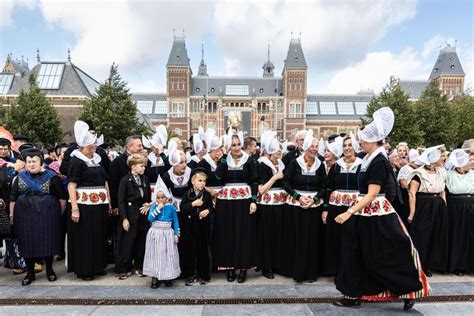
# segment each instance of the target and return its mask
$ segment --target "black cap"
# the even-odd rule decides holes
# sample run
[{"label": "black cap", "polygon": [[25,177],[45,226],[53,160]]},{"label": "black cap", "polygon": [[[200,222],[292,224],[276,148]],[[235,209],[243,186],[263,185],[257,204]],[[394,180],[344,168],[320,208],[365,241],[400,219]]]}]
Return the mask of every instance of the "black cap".
[{"label": "black cap", "polygon": [[192,168],[191,175],[190,174],[191,178],[195,175],[198,174],[205,174],[207,178],[207,176],[206,169],[202,167],[197,167],[193,169]]},{"label": "black cap", "polygon": [[26,157],[34,157],[36,156],[40,158],[41,162],[45,161],[44,160],[44,155],[42,151],[40,149],[36,148],[32,147],[34,148],[29,147],[31,148],[22,149],[21,154],[22,158],[26,161]]},{"label": "black cap", "polygon": [[88,124],[89,128],[89,130],[95,130],[95,127],[92,121],[90,120],[83,120],[84,122]]},{"label": "black cap", "polygon": [[9,139],[5,138],[0,138],[0,146],[11,146],[11,141]]},{"label": "black cap", "polygon": [[22,135],[14,135],[13,138],[16,141],[23,141],[28,142],[30,141],[30,137]]},{"label": "black cap", "polygon": [[32,144],[30,143],[26,143],[22,145],[18,148],[18,150],[20,153],[25,150],[28,149],[34,148],[36,147]]}]

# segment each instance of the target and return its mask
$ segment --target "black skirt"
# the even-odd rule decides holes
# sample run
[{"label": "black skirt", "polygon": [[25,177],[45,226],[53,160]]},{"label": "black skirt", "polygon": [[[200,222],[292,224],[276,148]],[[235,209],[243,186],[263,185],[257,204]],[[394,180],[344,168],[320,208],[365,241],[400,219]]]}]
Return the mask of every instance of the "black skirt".
[{"label": "black skirt", "polygon": [[73,272],[79,275],[94,275],[104,270],[107,266],[107,214],[108,204],[91,205],[79,204],[80,216],[78,223],[73,223],[71,219],[71,214],[68,214],[68,272]]},{"label": "black skirt", "polygon": [[49,257],[59,254],[60,246],[61,214],[59,202],[55,196],[49,195],[20,195],[15,204],[14,219],[14,229],[18,242],[19,250],[22,257],[26,258]]},{"label": "black skirt", "polygon": [[447,271],[449,244],[449,227],[447,207],[446,204],[439,194],[417,193],[416,198],[416,212],[410,227],[410,233],[415,247],[418,251],[423,268],[429,270],[441,271],[442,272]]},{"label": "black skirt", "polygon": [[388,215],[378,216],[366,216],[354,215],[341,226],[341,266],[336,278],[336,288],[345,295],[351,297],[360,297],[370,300],[382,300],[398,296],[407,295],[412,298],[429,295],[429,288],[424,275],[420,270],[418,257],[407,232],[397,214],[394,212]]},{"label": "black skirt", "polygon": [[214,265],[221,269],[248,269],[257,266],[258,262],[257,255],[257,213],[249,214],[251,199],[231,200],[218,199],[216,204],[213,248]]},{"label": "black skirt", "polygon": [[403,203],[397,203],[397,205],[393,205],[396,211],[402,220],[405,226],[405,227],[409,228],[410,227],[410,223],[408,222],[409,212],[409,197],[408,190],[400,187],[401,191],[402,199]]},{"label": "black skirt", "polygon": [[451,272],[458,271],[470,273],[474,271],[474,195],[448,195],[447,198],[448,204],[450,242],[449,259],[448,271]]},{"label": "black skirt", "polygon": [[335,222],[335,218],[339,215],[345,212],[350,207],[346,206],[341,206],[329,205],[327,219],[325,241],[326,246],[325,251],[324,274],[327,275],[335,275],[338,273],[340,261],[341,243],[341,225]]},{"label": "black skirt", "polygon": [[258,247],[259,267],[263,270],[270,270],[276,273],[282,272],[283,250],[283,243],[285,238],[284,231],[286,223],[284,222],[283,217],[286,208],[286,204],[280,205],[269,205],[257,204],[258,238]]},{"label": "black skirt", "polygon": [[293,277],[294,270],[295,240],[295,226],[294,222],[295,218],[293,214],[295,207],[290,205],[284,205],[282,215],[283,225],[281,234],[284,237],[282,241],[282,251],[281,266],[279,270],[274,272],[287,277]]},{"label": "black skirt", "polygon": [[320,238],[320,232],[322,224],[321,217],[322,206],[314,208],[304,209],[298,206],[289,206],[290,212],[292,217],[291,222],[293,230],[293,234],[292,238],[293,244],[288,255],[293,255],[293,263],[291,275],[296,282],[308,281],[314,281],[317,279],[320,268],[321,245]]}]

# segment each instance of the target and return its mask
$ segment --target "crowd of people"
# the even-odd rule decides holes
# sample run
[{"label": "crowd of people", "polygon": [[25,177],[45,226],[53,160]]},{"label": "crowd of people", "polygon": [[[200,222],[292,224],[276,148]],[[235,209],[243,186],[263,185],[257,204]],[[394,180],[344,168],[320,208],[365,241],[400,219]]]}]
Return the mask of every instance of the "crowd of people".
[{"label": "crowd of people", "polygon": [[97,136],[91,122],[76,121],[74,128],[75,144],[59,144],[45,155],[24,137],[0,138],[0,236],[5,242],[4,266],[18,273],[27,272],[21,284],[30,285],[45,264],[47,279],[52,282],[58,278],[53,269],[53,259],[66,260],[67,270],[83,280],[91,280],[105,274],[108,264],[113,264],[118,278],[124,280],[133,275],[151,277],[151,287],[171,286],[174,279],[183,278],[187,286],[211,282],[212,272],[225,271],[228,282],[245,283],[248,269],[257,269],[265,278],[273,279],[275,274],[291,278],[298,282],[315,282],[319,276],[334,276],[337,289],[345,296],[335,305],[348,307],[359,306],[363,300],[385,300],[404,298],[404,309],[411,309],[416,298],[428,296],[431,292],[427,279],[434,272],[462,275],[474,271],[474,144],[468,142],[449,153],[443,145],[410,149],[406,143],[401,143],[391,150],[388,137],[394,123],[394,113],[387,107],[374,112],[373,121],[356,134],[331,135],[327,141],[315,139],[312,130],[300,130],[291,142],[280,143],[275,131],[265,131],[258,140],[231,128],[220,138],[213,129],[200,130],[189,140],[190,148],[179,138],[168,139],[167,127],[160,125],[151,137],[129,136],[122,154],[104,149],[104,138]]}]

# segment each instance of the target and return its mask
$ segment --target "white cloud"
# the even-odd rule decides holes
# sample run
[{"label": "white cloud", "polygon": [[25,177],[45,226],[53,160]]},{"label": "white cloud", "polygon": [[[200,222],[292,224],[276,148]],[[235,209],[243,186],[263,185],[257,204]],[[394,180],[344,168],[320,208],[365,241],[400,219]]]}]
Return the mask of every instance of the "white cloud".
[{"label": "white cloud", "polygon": [[[455,44],[454,39],[437,35],[426,41],[420,52],[416,51],[411,48],[407,48],[398,54],[388,51],[374,52],[368,53],[362,61],[338,70],[333,74],[326,87],[322,89],[324,92],[335,93],[355,93],[360,90],[365,89],[373,89],[377,94],[389,81],[390,76],[394,76],[403,80],[427,80],[439,54],[440,48],[445,46],[446,43]],[[456,47],[457,53],[465,73],[465,89],[473,88],[473,77],[474,71],[473,66],[474,46],[470,43],[466,43]]]},{"label": "white cloud", "polygon": [[407,48],[399,54],[394,54],[388,51],[369,53],[364,60],[356,64],[337,71],[329,82],[325,91],[331,93],[355,93],[362,89],[373,89],[377,94],[388,83],[390,76],[394,75],[395,77],[405,79],[427,79],[432,66],[421,61],[417,53],[410,48]]},{"label": "white cloud", "polygon": [[12,15],[13,12],[16,6],[17,7],[28,9],[31,10],[35,8],[36,6],[36,0],[1,0],[0,3],[0,27],[4,27],[9,26],[13,24]]},{"label": "white cloud", "polygon": [[382,37],[390,27],[413,17],[416,10],[416,0],[385,0],[331,1],[325,0],[296,2],[291,0],[271,1],[143,1],[72,1],[40,0],[40,7],[46,22],[74,33],[76,42],[71,51],[73,59],[98,78],[103,78],[112,62],[116,61],[124,72],[138,72],[157,60],[165,60],[171,46],[171,30],[186,27],[187,45],[197,45],[206,34],[211,34],[224,64],[221,70],[209,67],[210,75],[260,75],[262,65],[265,61],[267,44],[272,44],[271,58],[277,68],[277,73],[281,70],[288,47],[291,31],[297,36],[301,31],[304,53],[311,69],[333,70],[363,59],[370,45]]}]

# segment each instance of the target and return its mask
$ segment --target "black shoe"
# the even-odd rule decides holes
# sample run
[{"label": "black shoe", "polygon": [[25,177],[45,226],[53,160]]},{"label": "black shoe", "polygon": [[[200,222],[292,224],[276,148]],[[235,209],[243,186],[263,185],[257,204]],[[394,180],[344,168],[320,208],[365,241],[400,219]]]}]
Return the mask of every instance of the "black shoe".
[{"label": "black shoe", "polygon": [[158,279],[154,277],[152,277],[151,287],[152,289],[156,289],[160,287],[160,283]]},{"label": "black shoe", "polygon": [[272,271],[268,270],[262,270],[262,274],[265,278],[270,279],[274,279],[274,275]]},{"label": "black shoe", "polygon": [[227,273],[227,281],[229,282],[233,282],[236,278],[235,270],[233,268],[232,270],[228,270]]},{"label": "black shoe", "polygon": [[457,270],[453,273],[457,276],[464,276],[464,273],[461,271]]},{"label": "black shoe", "polygon": [[427,270],[424,271],[424,272],[427,277],[432,277],[432,275],[431,271]]},{"label": "black shoe", "polygon": [[101,276],[106,276],[107,274],[108,273],[104,270],[103,270],[99,272],[94,275]]},{"label": "black shoe", "polygon": [[404,301],[404,305],[403,309],[406,311],[411,309],[415,304],[415,300],[413,299],[405,299]]},{"label": "black shoe", "polygon": [[197,281],[197,277],[193,276],[191,277],[190,277],[186,280],[185,285],[187,286],[191,286]]},{"label": "black shoe", "polygon": [[47,274],[47,277],[48,281],[53,282],[57,280],[57,276],[54,271],[49,272],[45,273]]},{"label": "black shoe", "polygon": [[170,280],[166,280],[168,281],[164,281],[164,285],[167,287],[171,287],[172,285],[172,281]]},{"label": "black shoe", "polygon": [[238,277],[238,283],[244,283],[246,280],[247,274],[247,270],[245,269],[241,269]]},{"label": "black shoe", "polygon": [[35,279],[35,276],[33,275],[27,274],[23,280],[22,281],[22,286],[27,286],[31,284]]},{"label": "black shoe", "polygon": [[78,275],[78,279],[79,278],[85,281],[90,281],[94,280],[94,277],[91,275]]},{"label": "black shoe", "polygon": [[210,282],[210,280],[208,279],[200,279],[200,284],[203,285],[204,285]]},{"label": "black shoe", "polygon": [[344,298],[333,302],[333,305],[340,307],[360,307],[361,305],[361,300],[359,299],[352,299]]}]

